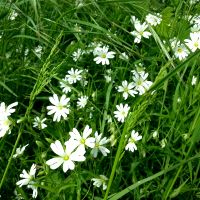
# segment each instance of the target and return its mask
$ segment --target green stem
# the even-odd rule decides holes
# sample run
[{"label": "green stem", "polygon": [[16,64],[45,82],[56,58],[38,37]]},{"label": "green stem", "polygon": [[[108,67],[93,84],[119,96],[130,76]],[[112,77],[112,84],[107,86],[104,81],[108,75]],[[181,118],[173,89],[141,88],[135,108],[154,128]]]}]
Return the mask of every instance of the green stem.
[{"label": "green stem", "polygon": [[124,146],[124,142],[126,133],[127,131],[126,126],[127,128],[126,124],[128,123],[126,123],[123,130],[120,140],[117,151],[114,162],[111,173],[108,184],[106,192],[104,198],[104,200],[107,200],[110,189],[114,178],[115,173],[118,163],[120,159],[121,153]]}]

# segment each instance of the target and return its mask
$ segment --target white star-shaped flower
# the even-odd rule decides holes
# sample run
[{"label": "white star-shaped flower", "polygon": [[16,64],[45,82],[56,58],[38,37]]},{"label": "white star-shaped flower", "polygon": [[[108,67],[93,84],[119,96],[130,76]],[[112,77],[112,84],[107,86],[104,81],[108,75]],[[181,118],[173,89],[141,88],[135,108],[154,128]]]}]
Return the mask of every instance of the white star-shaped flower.
[{"label": "white star-shaped flower", "polygon": [[123,106],[122,102],[120,105],[116,105],[117,111],[114,111],[115,117],[115,119],[116,117],[118,121],[123,123],[128,114],[130,107],[129,108],[128,104],[126,104]]},{"label": "white star-shaped flower", "polygon": [[93,178],[90,180],[94,181],[93,185],[97,187],[99,187],[103,186],[103,190],[106,190],[107,186],[107,184],[108,178],[106,176],[102,175],[98,176],[101,178]]},{"label": "white star-shaped flower", "polygon": [[134,43],[139,43],[141,42],[141,38],[143,37],[145,38],[149,38],[151,35],[151,33],[147,31],[146,30],[148,26],[145,22],[143,24],[137,23],[134,24],[134,28],[135,26],[136,31],[132,31],[131,33],[134,37],[135,35]]},{"label": "white star-shaped flower", "polygon": [[95,51],[96,52],[96,56],[98,57],[94,58],[94,61],[97,63],[95,64],[99,64],[101,63],[103,65],[108,65],[110,64],[109,59],[114,58],[115,52],[111,51],[109,53],[109,48],[105,46],[104,45],[101,49],[101,47],[97,47]]},{"label": "white star-shaped flower", "polygon": [[85,160],[86,158],[84,157],[85,151],[78,149],[75,148],[78,146],[76,146],[70,141],[65,142],[65,150],[63,147],[60,141],[56,140],[54,144],[53,142],[50,146],[53,152],[59,156],[54,158],[53,158],[47,161],[46,160],[46,164],[50,166],[51,169],[56,169],[62,165],[63,163],[63,171],[66,172],[69,170],[73,170],[75,167],[75,163],[73,162],[77,161],[80,162]]},{"label": "white star-shaped flower", "polygon": [[84,108],[86,105],[88,101],[88,97],[86,96],[80,96],[82,97],[78,98],[77,105],[79,108]]},{"label": "white star-shaped flower", "polygon": [[111,153],[110,152],[106,147],[102,146],[106,144],[111,141],[105,137],[103,138],[102,139],[102,134],[99,134],[98,136],[98,132],[95,132],[95,145],[91,152],[91,153],[95,159],[97,156],[99,151],[104,155],[102,156],[107,156],[107,153]]},{"label": "white star-shaped flower", "polygon": [[190,39],[187,39],[183,40],[187,43],[186,44],[192,52],[194,52],[198,49],[200,49],[200,33],[198,32],[193,32],[195,33],[190,33]]},{"label": "white star-shaped flower", "polygon": [[95,144],[95,138],[93,137],[88,137],[91,135],[92,131],[92,130],[87,124],[86,127],[84,129],[82,136],[81,135],[76,128],[73,128],[72,132],[69,133],[71,137],[70,140],[74,145],[74,146],[78,146],[78,149],[80,149],[80,151],[85,151],[85,146],[92,148],[94,148]]},{"label": "white star-shaped flower", "polygon": [[37,116],[37,117],[34,118],[33,127],[38,127],[38,129],[41,129],[39,130],[46,128],[47,126],[44,122],[48,119],[44,118],[43,119]]},{"label": "white star-shaped flower", "polygon": [[122,82],[122,86],[118,86],[118,92],[123,92],[123,96],[125,100],[129,97],[127,96],[130,95],[134,97],[136,95],[134,94],[138,94],[136,93],[138,92],[132,89],[136,86],[135,85],[133,82],[129,83],[125,80],[125,81]]},{"label": "white star-shaped flower", "polygon": [[146,73],[143,71],[137,73],[136,70],[133,75],[133,81],[135,85],[135,91],[136,89],[139,93],[139,95],[141,95],[145,93],[150,87],[153,83],[150,81],[146,80],[148,76],[148,73]]},{"label": "white star-shaped flower", "polygon": [[27,185],[35,178],[36,168],[36,164],[32,164],[31,168],[29,172],[29,173],[25,170],[22,171],[22,174],[20,174],[20,178],[22,178],[21,180],[16,183],[19,187],[22,187],[23,185]]},{"label": "white star-shaped flower", "polygon": [[75,69],[75,71],[72,67],[71,70],[68,71],[68,75],[65,76],[65,78],[69,83],[70,84],[76,83],[76,82],[81,80],[82,79],[82,75],[80,74],[84,71],[82,70]]},{"label": "white star-shaped flower", "polygon": [[49,98],[50,102],[54,105],[48,106],[47,105],[47,110],[48,110],[50,111],[46,114],[50,115],[54,114],[53,121],[58,121],[58,123],[61,119],[62,116],[65,120],[67,118],[67,114],[68,115],[70,110],[69,109],[69,103],[70,99],[65,97],[67,96],[66,95],[62,95],[60,99],[60,101],[57,94],[53,94],[53,95],[54,96]]},{"label": "white star-shaped flower", "polygon": [[131,133],[131,137],[129,138],[128,143],[125,148],[125,150],[129,150],[129,151],[133,152],[138,149],[137,148],[137,147],[135,143],[137,142],[135,141],[138,141],[142,139],[142,136],[138,134],[140,133],[136,132],[135,131],[134,129]]}]

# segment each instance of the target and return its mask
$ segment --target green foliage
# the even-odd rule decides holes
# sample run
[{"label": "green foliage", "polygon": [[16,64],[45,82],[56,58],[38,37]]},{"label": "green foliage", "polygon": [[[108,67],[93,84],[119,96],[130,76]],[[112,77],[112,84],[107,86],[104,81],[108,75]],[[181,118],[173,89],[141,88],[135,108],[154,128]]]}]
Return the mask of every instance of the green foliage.
[{"label": "green foliage", "polygon": [[[113,200],[124,199],[196,199],[200,197],[199,185],[200,156],[199,152],[200,130],[200,87],[199,76],[200,64],[199,49],[180,62],[174,55],[170,40],[175,37],[183,43],[189,36],[192,28],[187,16],[200,13],[200,6],[196,4],[192,5],[185,1],[125,0],[85,0],[81,6],[81,1],[48,0],[50,1],[28,0],[9,1],[2,0],[0,5],[0,103],[4,102],[8,105],[14,102],[20,102],[12,116],[12,132],[0,138],[0,192],[2,199],[15,199],[14,190],[24,199],[31,199],[31,189],[16,186],[23,169],[29,170],[33,163],[37,164],[37,175],[38,199],[57,200],[92,199],[96,200],[105,199]],[[116,141],[115,145],[106,144],[110,152],[106,157],[99,155],[94,159],[89,152],[86,156],[86,161],[76,165],[75,170],[64,173],[61,167],[55,170],[50,169],[45,162],[55,156],[49,145],[59,139],[63,145],[70,137],[69,133],[75,127],[81,132],[87,124],[91,127],[93,136],[96,130],[105,137],[115,136]],[[47,108],[50,104],[49,98],[54,93],[61,96],[63,92],[59,85],[70,68],[85,70],[84,74],[87,85],[82,82],[73,85],[71,93],[66,94],[70,99],[70,114],[68,119],[57,122],[52,122],[52,116],[47,115]],[[152,81],[153,85],[145,94],[133,96],[125,100],[116,88],[125,80],[132,82],[132,70],[138,70],[142,67],[150,74],[148,80]],[[149,30],[152,35],[149,39],[142,38],[142,42],[138,44],[134,43],[134,36],[129,33],[135,29],[129,18],[133,15],[143,22],[147,13],[160,13],[163,21],[155,27],[149,25]],[[116,52],[115,58],[110,60],[110,66],[95,65],[93,54],[83,54],[81,59],[73,61],[73,54],[78,49],[91,51],[89,45],[93,42],[102,43],[109,46],[110,50]],[[129,115],[123,124],[118,122],[114,115],[115,107],[121,103],[131,106]],[[124,150],[132,130],[137,130],[143,139],[137,143],[138,151],[130,152]],[[91,179],[101,174],[109,178],[107,190],[95,187]],[[47,128],[41,130],[33,127],[33,119],[37,116],[47,117]],[[88,105],[83,109],[77,109],[77,98],[83,95],[89,96]],[[13,157],[18,147],[29,143],[24,154],[15,159]],[[111,82],[107,84],[104,77],[108,69],[112,69]],[[125,51],[129,57],[129,61],[121,60],[118,56]],[[13,10],[19,14],[14,20],[9,19]],[[42,46],[42,55],[38,54],[36,50],[38,46]],[[197,83],[192,85],[193,76],[197,77]],[[166,140],[166,146],[162,148],[162,142]],[[112,122],[107,122],[110,115]],[[158,135],[154,136],[156,130]],[[143,63],[143,67],[138,64]]]}]

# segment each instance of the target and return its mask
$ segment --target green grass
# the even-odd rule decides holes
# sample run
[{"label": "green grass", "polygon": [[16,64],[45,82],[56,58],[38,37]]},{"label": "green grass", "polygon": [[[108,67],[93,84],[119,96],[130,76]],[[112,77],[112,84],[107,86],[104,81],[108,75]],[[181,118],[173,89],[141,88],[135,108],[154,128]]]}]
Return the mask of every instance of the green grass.
[{"label": "green grass", "polygon": [[[199,50],[192,53],[184,60],[173,59],[173,51],[169,47],[171,38],[176,37],[182,42],[190,35],[190,24],[185,16],[199,14],[200,8],[198,4],[191,5],[188,1],[171,0],[161,1],[118,0],[112,1],[105,1],[85,0],[83,6],[77,7],[74,0],[51,0],[47,1],[31,0],[8,1],[4,0],[0,2],[0,65],[0,103],[4,102],[8,105],[14,102],[20,102],[12,116],[12,127],[11,134],[6,134],[0,140],[0,194],[2,199],[15,199],[14,190],[16,189],[23,199],[31,199],[32,191],[25,186],[17,187],[16,182],[20,180],[20,175],[23,169],[29,170],[34,162],[37,166],[36,178],[38,190],[38,199],[56,200],[107,199],[111,200],[122,199],[200,199],[200,183],[199,179],[200,161],[199,145],[200,135],[200,90],[199,73],[200,67]],[[100,152],[97,158],[93,158],[90,154],[90,149],[86,154],[86,161],[76,164],[75,170],[63,172],[61,167],[53,170],[46,165],[46,161],[55,156],[49,145],[57,140],[63,143],[70,138],[69,133],[75,127],[81,132],[86,125],[90,126],[94,132],[103,133],[103,137],[115,136],[116,142],[115,146],[105,145],[111,151],[105,158]],[[70,113],[68,119],[57,122],[52,122],[52,116],[47,115],[46,107],[50,105],[49,98],[54,93],[62,96],[62,91],[59,86],[59,82],[71,68],[88,70],[86,77],[88,83],[85,87],[80,83],[73,84],[71,93],[67,94],[70,99]],[[124,100],[121,93],[117,92],[116,88],[125,80],[131,83],[132,77],[131,69],[135,71],[139,62],[144,64],[145,71],[149,73],[148,80],[153,82],[152,88],[142,95],[137,95]],[[142,39],[141,44],[134,44],[134,38],[130,33],[134,28],[130,20],[132,14],[140,20],[144,21],[146,14],[156,12],[161,13],[163,19],[160,25],[148,28],[153,35],[148,39]],[[81,59],[76,62],[72,59],[73,52],[80,48],[84,51],[90,43],[97,41],[109,46],[109,50],[116,52],[115,58],[111,59],[109,66],[96,65],[93,54],[84,55]],[[124,149],[133,128],[143,137],[137,144],[138,150],[133,153]],[[114,115],[115,107],[121,103],[130,105],[130,113],[124,123],[118,122]],[[92,178],[97,177],[102,174],[109,178],[106,190],[93,186]],[[33,117],[42,116],[47,118],[47,128],[40,130],[33,127]],[[86,95],[90,98],[84,109],[77,109],[76,102],[81,95]],[[12,158],[18,146],[29,144],[23,155],[15,159]],[[112,83],[106,83],[104,76],[107,69],[112,69]],[[43,48],[41,58],[37,56],[34,49],[40,44]],[[120,52],[125,52],[130,56],[128,61],[119,59]],[[15,20],[10,20],[9,15],[14,9],[18,14]],[[165,147],[161,149],[161,142],[165,138],[167,142]],[[197,77],[196,85],[191,84],[193,75]],[[153,137],[153,131],[158,131],[158,138]],[[113,123],[108,123],[107,118],[110,114]],[[17,123],[17,119],[22,119],[21,123]],[[24,55],[27,48],[28,54]]]}]

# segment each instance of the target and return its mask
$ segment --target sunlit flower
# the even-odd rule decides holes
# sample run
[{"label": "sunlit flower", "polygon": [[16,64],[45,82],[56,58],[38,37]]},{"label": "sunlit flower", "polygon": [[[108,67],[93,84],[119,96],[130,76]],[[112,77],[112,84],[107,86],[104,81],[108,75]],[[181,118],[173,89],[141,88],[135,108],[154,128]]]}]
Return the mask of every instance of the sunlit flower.
[{"label": "sunlit flower", "polygon": [[78,48],[77,51],[73,52],[72,57],[75,62],[79,60],[83,54],[83,53],[82,49]]},{"label": "sunlit flower", "polygon": [[129,83],[125,80],[126,81],[122,81],[122,86],[118,86],[118,92],[123,92],[123,96],[125,100],[129,97],[127,96],[130,95],[134,97],[136,95],[134,94],[138,94],[136,93],[138,92],[133,89],[135,86],[135,84],[133,82]]},{"label": "sunlit flower", "polygon": [[71,88],[69,83],[67,79],[68,78],[64,78],[64,80],[63,78],[61,82],[60,80],[60,87],[62,88],[62,92],[66,94],[70,92],[71,92]]},{"label": "sunlit flower", "polygon": [[141,38],[143,37],[145,38],[149,38],[151,35],[151,33],[145,30],[149,27],[148,26],[145,22],[143,24],[137,23],[134,24],[134,26],[136,30],[137,31],[132,31],[131,34],[135,37],[134,42],[135,43],[139,43],[141,42]]},{"label": "sunlit flower", "polygon": [[84,108],[86,105],[88,101],[88,97],[86,96],[80,96],[82,97],[78,98],[77,105],[79,108]]},{"label": "sunlit flower", "polygon": [[40,58],[41,58],[43,47],[41,45],[37,45],[39,46],[35,47],[34,51],[36,55]]},{"label": "sunlit flower", "polygon": [[100,47],[99,46],[96,50],[96,54],[97,56],[98,57],[94,58],[94,62],[95,60],[96,64],[100,64],[101,63],[102,65],[106,65],[104,64],[108,65],[110,64],[109,59],[114,58],[114,56],[115,52],[111,51],[109,53],[108,49],[109,51],[108,47],[104,46],[102,48]]},{"label": "sunlit flower", "polygon": [[33,190],[32,197],[32,198],[36,198],[38,194],[38,188],[35,183],[36,182],[32,181],[33,182],[26,187],[29,188]]},{"label": "sunlit flower", "polygon": [[48,119],[44,118],[43,119],[37,116],[37,117],[34,118],[33,127],[38,127],[38,129],[43,129],[47,127],[47,126],[44,122]]},{"label": "sunlit flower", "polygon": [[20,178],[22,178],[21,180],[16,183],[19,187],[22,187],[23,185],[27,185],[34,179],[35,179],[36,168],[36,164],[32,164],[31,168],[29,172],[29,173],[25,170],[22,171],[22,174],[20,174]]},{"label": "sunlit flower", "polygon": [[123,123],[128,114],[130,107],[129,108],[128,104],[126,104],[123,106],[122,102],[120,105],[116,105],[117,111],[114,111],[115,117],[115,119],[116,117],[118,121]]},{"label": "sunlit flower", "polygon": [[195,76],[192,77],[192,82],[191,83],[192,85],[196,85],[197,79],[197,77]]},{"label": "sunlit flower", "polygon": [[196,32],[192,33],[190,33],[190,39],[185,39],[186,44],[192,52],[194,52],[198,49],[200,49],[200,33]]},{"label": "sunlit flower", "polygon": [[102,139],[102,134],[99,134],[98,136],[98,132],[95,132],[95,145],[91,152],[91,153],[95,159],[97,156],[99,151],[104,155],[102,156],[107,156],[107,153],[111,153],[110,152],[106,147],[102,146],[106,144],[111,141],[105,137],[103,138]]},{"label": "sunlit flower", "polygon": [[165,148],[165,147],[167,143],[167,141],[165,137],[164,139],[162,139],[160,143],[161,147],[161,148]]},{"label": "sunlit flower", "polygon": [[16,149],[16,152],[13,156],[13,158],[20,157],[18,156],[22,155],[26,148],[29,144],[26,145],[22,147],[21,146]]},{"label": "sunlit flower", "polygon": [[155,26],[161,23],[162,19],[160,14],[158,13],[157,13],[154,15],[153,15],[149,13],[146,17],[146,20],[150,25]]},{"label": "sunlit flower", "polygon": [[94,148],[95,144],[95,138],[93,137],[88,137],[91,135],[92,131],[92,130],[87,124],[86,127],[85,127],[82,135],[80,134],[76,128],[72,128],[74,129],[69,133],[71,137],[70,140],[74,145],[74,146],[78,146],[78,149],[80,149],[80,151],[85,151],[85,147],[88,146],[86,147]]},{"label": "sunlit flower", "polygon": [[138,134],[140,133],[137,132],[136,133],[134,129],[131,133],[131,137],[129,138],[128,143],[125,148],[125,150],[130,150],[128,151],[135,152],[133,151],[137,150],[136,142],[142,139],[142,136]]},{"label": "sunlit flower", "polygon": [[148,73],[146,73],[143,71],[139,72],[134,72],[133,77],[133,81],[135,85],[135,90],[139,92],[139,95],[141,95],[145,93],[150,87],[153,83],[150,81],[146,80],[148,76]]},{"label": "sunlit flower", "polygon": [[81,70],[75,69],[75,71],[72,67],[71,70],[68,71],[68,75],[65,76],[65,78],[69,83],[70,84],[76,83],[76,82],[81,80],[82,79],[82,75],[81,74],[83,70]]},{"label": "sunlit flower", "polygon": [[106,190],[107,186],[107,184],[108,178],[106,176],[102,175],[98,176],[101,178],[93,178],[90,180],[94,181],[93,185],[97,187],[99,187],[103,186],[103,190]]},{"label": "sunlit flower", "polygon": [[55,143],[51,143],[51,145],[50,146],[53,152],[59,156],[54,158],[53,158],[47,161],[46,160],[46,164],[50,166],[51,169],[56,169],[62,165],[63,163],[63,171],[66,172],[69,170],[73,170],[75,167],[75,163],[73,162],[77,161],[80,162],[85,160],[86,158],[84,157],[85,151],[84,151],[80,149],[76,149],[77,146],[73,145],[74,144],[69,141],[65,142],[65,150],[63,147],[60,141],[56,140]]},{"label": "sunlit flower", "polygon": [[179,59],[179,60],[183,60],[184,59],[188,56],[189,52],[187,48],[186,48],[184,44],[181,44],[178,42],[176,47],[174,49],[174,53],[175,57]]},{"label": "sunlit flower", "polygon": [[125,53],[127,52],[124,52],[120,54],[119,57],[120,59],[125,60],[127,61],[129,58],[129,56]]},{"label": "sunlit flower", "polygon": [[13,10],[10,15],[9,18],[9,19],[13,21],[14,20],[15,20],[18,15],[18,13],[14,10]]},{"label": "sunlit flower", "polygon": [[46,114],[50,115],[54,114],[53,121],[58,121],[58,123],[61,119],[62,116],[65,120],[67,118],[67,114],[68,115],[70,110],[69,109],[69,103],[70,99],[65,97],[67,96],[66,95],[62,95],[60,99],[59,101],[59,99],[57,95],[58,94],[54,94],[52,95],[54,96],[49,98],[50,102],[54,105],[48,106],[47,105],[47,109],[50,111]]}]

